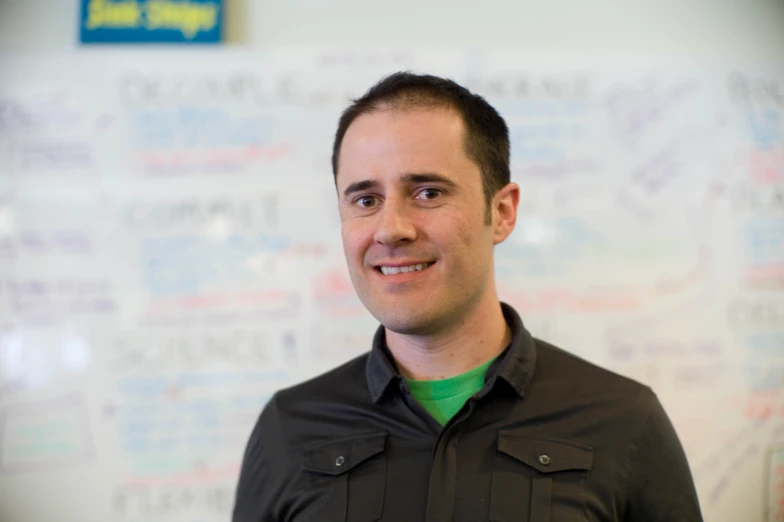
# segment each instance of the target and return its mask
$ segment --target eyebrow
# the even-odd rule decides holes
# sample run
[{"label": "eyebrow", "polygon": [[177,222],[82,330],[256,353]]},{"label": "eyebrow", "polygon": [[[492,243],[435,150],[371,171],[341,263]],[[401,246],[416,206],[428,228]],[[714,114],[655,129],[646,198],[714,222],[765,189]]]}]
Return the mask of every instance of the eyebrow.
[{"label": "eyebrow", "polygon": [[[455,182],[448,178],[442,175],[434,173],[410,173],[401,177],[400,180],[403,184],[409,185],[425,183],[439,183],[453,188],[457,186]],[[351,184],[343,191],[344,199],[355,193],[365,191],[371,189],[376,189],[380,187],[380,183],[375,180],[363,180]]]}]

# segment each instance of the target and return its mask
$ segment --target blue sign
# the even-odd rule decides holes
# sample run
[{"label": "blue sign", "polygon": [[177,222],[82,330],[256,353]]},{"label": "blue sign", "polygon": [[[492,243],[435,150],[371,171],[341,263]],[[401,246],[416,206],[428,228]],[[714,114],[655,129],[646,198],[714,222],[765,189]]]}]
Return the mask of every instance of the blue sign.
[{"label": "blue sign", "polygon": [[80,42],[85,43],[217,43],[221,41],[221,29],[223,10],[223,0],[82,0],[81,5]]}]

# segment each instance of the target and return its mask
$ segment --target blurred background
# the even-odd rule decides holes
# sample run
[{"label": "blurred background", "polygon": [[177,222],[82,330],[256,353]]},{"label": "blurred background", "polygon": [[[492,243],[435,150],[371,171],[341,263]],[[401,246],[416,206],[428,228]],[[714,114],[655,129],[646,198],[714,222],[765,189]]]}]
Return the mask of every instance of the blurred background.
[{"label": "blurred background", "polygon": [[0,0],[0,519],[4,522],[214,522],[228,520],[244,445],[261,408],[275,390],[323,372],[367,350],[377,323],[357,300],[345,268],[329,157],[337,119],[347,102],[389,72],[405,69],[448,76],[487,98],[504,115],[511,132],[513,178],[523,189],[516,232],[495,251],[501,299],[515,306],[534,335],[653,387],[671,416],[689,457],[707,522],[784,521],[784,2],[777,0],[500,1],[462,2],[400,0],[387,4],[342,0],[287,1]]}]

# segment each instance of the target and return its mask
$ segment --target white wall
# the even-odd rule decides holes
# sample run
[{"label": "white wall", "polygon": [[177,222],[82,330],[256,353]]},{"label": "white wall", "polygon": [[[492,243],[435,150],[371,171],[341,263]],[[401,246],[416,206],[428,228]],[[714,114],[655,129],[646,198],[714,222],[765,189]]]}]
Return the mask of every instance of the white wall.
[{"label": "white wall", "polygon": [[[227,38],[232,44],[263,48],[297,45],[428,46],[510,46],[527,50],[610,52],[622,50],[670,55],[762,60],[784,59],[784,0],[603,0],[590,2],[583,0],[490,0],[456,2],[452,0],[396,0],[392,2],[369,2],[365,0],[227,0]],[[77,48],[78,0],[0,0],[0,51],[60,51]]]}]

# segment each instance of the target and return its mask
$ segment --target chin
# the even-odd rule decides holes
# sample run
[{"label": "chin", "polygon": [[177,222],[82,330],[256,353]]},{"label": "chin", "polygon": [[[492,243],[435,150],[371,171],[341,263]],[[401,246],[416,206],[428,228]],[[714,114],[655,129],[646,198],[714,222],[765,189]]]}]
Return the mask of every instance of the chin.
[{"label": "chin", "polygon": [[433,328],[433,321],[420,310],[376,310],[372,315],[387,329],[398,334],[405,335],[421,335],[429,333]]}]

